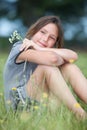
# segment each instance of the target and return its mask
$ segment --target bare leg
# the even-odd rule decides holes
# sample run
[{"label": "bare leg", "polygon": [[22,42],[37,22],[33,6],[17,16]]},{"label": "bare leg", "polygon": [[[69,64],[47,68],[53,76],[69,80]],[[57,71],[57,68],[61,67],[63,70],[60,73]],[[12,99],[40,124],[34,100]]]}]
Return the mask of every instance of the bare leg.
[{"label": "bare leg", "polygon": [[75,92],[80,98],[81,99],[86,103],[87,103],[87,80],[82,73],[78,67],[74,64],[66,64],[61,67],[61,71],[64,77],[68,78],[67,79],[70,83]]},{"label": "bare leg", "polygon": [[[79,114],[77,115],[83,116],[85,115],[85,111],[81,108],[83,107],[76,108],[75,109],[74,104],[77,103],[76,99],[75,99],[67,85],[60,71],[57,67],[53,67],[47,66],[39,65],[34,72],[33,75],[35,79],[36,84],[40,85],[41,83],[42,85],[43,77],[45,76],[48,88],[45,88],[45,90],[49,90],[50,91],[60,100],[65,104],[66,104],[68,108],[72,110],[73,112]],[[30,96],[31,89],[30,89],[32,85],[31,80],[29,80],[27,88],[29,94]],[[32,98],[36,92],[37,93],[34,87],[31,88],[33,88],[32,91],[32,96],[31,94]],[[41,94],[36,94],[39,95]]]}]

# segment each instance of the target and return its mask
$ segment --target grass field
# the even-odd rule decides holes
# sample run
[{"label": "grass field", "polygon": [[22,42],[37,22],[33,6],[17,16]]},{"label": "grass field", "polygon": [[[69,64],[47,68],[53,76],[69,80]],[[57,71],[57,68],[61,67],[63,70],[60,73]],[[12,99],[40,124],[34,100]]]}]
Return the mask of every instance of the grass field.
[{"label": "grass field", "polygon": [[[7,57],[7,53],[0,53],[0,130],[87,130],[87,120],[77,120],[75,116],[63,105],[57,109],[55,110],[54,111],[55,107],[54,104],[50,104],[52,105],[52,109],[50,110],[49,108],[43,107],[39,108],[34,111],[27,112],[25,111],[16,111],[18,112],[14,114],[14,112],[12,111],[6,112],[6,111],[3,98],[3,77],[2,79],[3,68]],[[81,69],[84,75],[87,77],[87,53],[83,52],[78,52],[79,58],[77,62],[76,63]],[[78,99],[79,101],[86,111],[87,111],[87,105],[86,105]]]}]

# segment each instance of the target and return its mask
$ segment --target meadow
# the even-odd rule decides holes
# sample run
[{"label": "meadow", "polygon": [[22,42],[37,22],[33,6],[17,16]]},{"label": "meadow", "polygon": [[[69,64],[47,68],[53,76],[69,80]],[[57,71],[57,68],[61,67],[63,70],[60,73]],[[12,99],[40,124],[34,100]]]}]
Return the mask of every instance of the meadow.
[{"label": "meadow", "polygon": [[[55,105],[53,102],[51,105],[51,109],[47,108],[49,107],[43,106],[44,107],[40,106],[38,109],[38,107],[33,111],[34,110],[29,111],[25,111],[25,110],[22,111],[18,110],[15,114],[15,112],[11,110],[8,113],[6,110],[4,102],[4,95],[3,90],[4,90],[2,74],[3,74],[3,70],[4,66],[8,53],[7,53],[3,52],[5,53],[0,53],[0,130],[87,130],[87,119],[83,120],[77,119],[74,114],[63,105],[57,109],[55,109]],[[85,52],[78,51],[79,58],[77,62],[76,63],[81,69],[84,75],[87,77],[87,53]],[[81,100],[76,97],[77,99],[87,112],[87,105],[84,104]]]}]

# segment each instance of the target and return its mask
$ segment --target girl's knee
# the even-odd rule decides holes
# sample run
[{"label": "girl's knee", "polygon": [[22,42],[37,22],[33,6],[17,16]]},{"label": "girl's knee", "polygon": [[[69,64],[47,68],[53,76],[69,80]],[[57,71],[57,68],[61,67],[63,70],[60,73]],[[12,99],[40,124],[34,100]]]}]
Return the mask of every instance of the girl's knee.
[{"label": "girl's knee", "polygon": [[43,65],[38,65],[38,67],[37,68],[45,72],[50,71],[50,72],[56,69],[58,69],[58,67],[51,66]]}]

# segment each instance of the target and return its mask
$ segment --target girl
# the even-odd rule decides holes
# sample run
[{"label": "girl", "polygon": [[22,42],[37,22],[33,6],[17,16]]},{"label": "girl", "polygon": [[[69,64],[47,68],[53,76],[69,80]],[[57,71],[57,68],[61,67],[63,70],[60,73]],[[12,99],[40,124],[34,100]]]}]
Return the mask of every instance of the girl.
[{"label": "girl", "polygon": [[[57,16],[44,16],[37,21],[30,27],[23,42],[23,45],[21,41],[14,44],[7,60],[4,71],[4,78],[5,94],[5,98],[6,104],[8,100],[10,100],[13,108],[16,109],[18,105],[19,101],[21,101],[24,105],[26,98],[33,99],[39,101],[41,97],[41,91],[37,91],[37,87],[38,88],[42,90],[42,88],[44,92],[48,93],[49,97],[51,94],[49,93],[51,93],[55,96],[56,96],[57,100],[63,103],[78,116],[85,117],[86,113],[77,101],[71,92],[67,83],[68,81],[77,95],[81,99],[86,103],[87,103],[87,81],[85,77],[83,75],[80,70],[73,62],[77,60],[78,58],[77,54],[73,51],[68,49],[64,49],[62,48],[63,42],[63,33],[60,20]],[[13,90],[15,86],[16,88],[16,94],[18,98],[14,97]]]}]

